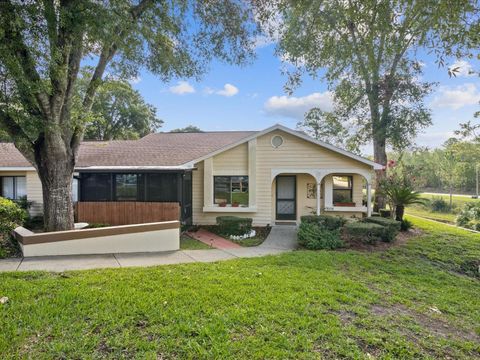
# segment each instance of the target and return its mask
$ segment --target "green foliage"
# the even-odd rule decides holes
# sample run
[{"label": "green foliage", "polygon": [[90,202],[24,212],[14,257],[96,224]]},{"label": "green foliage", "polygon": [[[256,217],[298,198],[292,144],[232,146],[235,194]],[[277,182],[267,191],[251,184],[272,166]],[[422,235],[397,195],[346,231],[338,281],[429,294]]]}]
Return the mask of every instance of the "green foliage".
[{"label": "green foliage", "polygon": [[330,250],[339,248],[344,246],[343,242],[340,236],[340,229],[330,230],[323,227],[318,223],[312,222],[302,222],[299,227],[297,235],[299,245],[307,249],[311,250],[315,250],[328,249]]},{"label": "green foliage", "polygon": [[329,230],[335,230],[339,229],[346,223],[346,219],[342,217],[338,216],[326,215],[305,215],[301,217],[301,223],[311,223],[316,224],[322,228]]},{"label": "green foliage", "polygon": [[351,240],[358,241],[366,244],[373,245],[380,241],[384,241],[386,237],[386,230],[388,229],[381,225],[375,223],[371,223],[363,222],[357,221],[359,222],[353,222],[347,223],[344,227],[344,233],[347,238]]},{"label": "green foliage", "polygon": [[456,219],[456,225],[467,228],[478,231],[480,231],[480,201],[474,202],[466,203],[463,208],[458,215]]},{"label": "green foliage", "polygon": [[171,130],[170,132],[177,133],[197,133],[204,132],[198,127],[193,125],[189,125],[183,128],[179,128]]},{"label": "green foliage", "polygon": [[380,216],[384,218],[390,218],[392,213],[390,209],[379,209]]},{"label": "green foliage", "polygon": [[32,201],[28,201],[27,198],[27,196],[23,196],[16,200],[12,200],[16,203],[23,209],[26,211],[28,211],[32,205],[33,203]]},{"label": "green foliage", "polygon": [[447,213],[451,211],[449,204],[441,197],[434,197],[428,204],[431,210],[431,211],[436,212]]},{"label": "green foliage", "polygon": [[401,223],[401,231],[407,231],[413,227],[413,223],[407,219],[404,218]]},{"label": "green foliage", "polygon": [[406,151],[399,154],[394,153],[390,155],[392,158],[399,159],[408,173],[414,176],[416,180],[417,188],[435,192],[450,192],[471,193],[475,191],[476,183],[476,164],[480,164],[480,142],[470,141],[460,141],[455,139],[451,139],[444,143],[443,148],[429,149],[422,148],[412,151]]},{"label": "green foliage", "polygon": [[249,233],[252,229],[252,224],[253,218],[246,218],[234,216],[220,216],[216,218],[216,222],[218,226],[218,230],[221,234],[226,236],[235,235],[243,235]]},{"label": "green foliage", "polygon": [[[137,139],[144,136],[159,129],[164,122],[157,117],[155,107],[146,103],[138,91],[133,89],[129,82],[121,80],[106,79],[98,89],[96,97],[93,104],[90,117],[85,130],[85,140]],[[82,84],[86,80],[82,77]]]},{"label": "green foliage", "polygon": [[389,218],[375,217],[364,218],[362,222],[368,223],[372,223],[380,225],[385,227],[385,232],[382,239],[386,242],[390,242],[394,241],[396,236],[401,229],[401,225],[403,221],[402,222],[394,220]]},{"label": "green foliage", "polygon": [[26,212],[21,208],[13,201],[2,197],[0,197],[0,236],[7,234],[17,227],[22,225],[26,217]]},{"label": "green foliage", "polygon": [[24,227],[32,231],[38,230],[42,230],[44,225],[44,217],[40,215],[36,216],[27,216],[26,221],[25,219]]}]

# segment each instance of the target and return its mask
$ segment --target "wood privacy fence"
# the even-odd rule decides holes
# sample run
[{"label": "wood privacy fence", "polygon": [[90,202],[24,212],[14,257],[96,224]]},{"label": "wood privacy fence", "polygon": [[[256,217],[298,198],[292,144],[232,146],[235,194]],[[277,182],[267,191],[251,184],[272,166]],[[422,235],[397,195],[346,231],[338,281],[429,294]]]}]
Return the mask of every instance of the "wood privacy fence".
[{"label": "wood privacy fence", "polygon": [[98,223],[112,225],[122,225],[146,223],[166,221],[178,221],[180,217],[180,208],[179,203],[175,202],[77,202],[75,208],[76,222]]}]

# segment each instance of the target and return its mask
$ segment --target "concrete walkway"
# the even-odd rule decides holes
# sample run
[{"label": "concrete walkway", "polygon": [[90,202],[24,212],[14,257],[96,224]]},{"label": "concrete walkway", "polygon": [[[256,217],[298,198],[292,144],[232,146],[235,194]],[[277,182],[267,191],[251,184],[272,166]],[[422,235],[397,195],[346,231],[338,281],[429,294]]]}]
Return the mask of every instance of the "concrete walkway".
[{"label": "concrete walkway", "polygon": [[270,234],[269,233],[267,239],[258,247],[264,249],[274,249],[291,250],[296,249],[298,245],[297,240],[297,225],[276,225],[272,227]]},{"label": "concrete walkway", "polygon": [[0,272],[15,271],[43,271],[60,272],[74,270],[80,270],[106,268],[137,267],[141,267],[198,262],[213,262],[239,258],[247,258],[274,255],[293,250],[297,247],[296,232],[296,227],[289,225],[278,225],[273,227],[264,243],[256,247],[244,247],[220,249],[196,250],[182,250],[170,252],[91,255],[54,256],[6,259],[0,260]]}]

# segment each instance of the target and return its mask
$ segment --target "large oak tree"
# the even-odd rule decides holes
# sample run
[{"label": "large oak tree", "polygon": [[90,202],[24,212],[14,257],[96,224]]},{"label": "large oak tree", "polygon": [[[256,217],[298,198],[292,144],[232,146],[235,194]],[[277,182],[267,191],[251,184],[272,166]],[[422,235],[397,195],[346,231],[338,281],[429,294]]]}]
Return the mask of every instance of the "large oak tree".
[{"label": "large oak tree", "polygon": [[[206,70],[208,62],[214,57],[232,64],[242,64],[252,55],[251,36],[255,29],[250,20],[251,14],[247,4],[240,0],[211,0],[205,1],[177,0],[165,1],[143,0],[134,1],[54,0],[30,1],[0,0],[0,124],[8,133],[19,150],[37,169],[43,188],[45,228],[50,231],[73,228],[73,211],[71,197],[71,183],[78,151],[96,92],[106,72],[128,78],[136,77],[139,68],[143,67],[156,74],[163,80],[178,77],[198,76]],[[93,66],[79,111],[73,107],[75,87],[82,64]]]},{"label": "large oak tree", "polygon": [[[355,129],[356,143],[373,142],[374,161],[387,165],[387,147],[391,145],[399,147],[409,143],[419,129],[430,124],[430,114],[423,101],[433,85],[421,82],[422,66],[416,54],[419,49],[434,48],[439,56],[457,54],[453,41],[463,42],[466,38],[457,35],[464,21],[475,7],[475,2],[467,0],[426,0],[422,1],[400,0],[309,0],[305,1],[283,0],[256,0],[258,20],[276,37],[278,55],[297,68],[292,73],[286,88],[290,90],[301,82],[301,74],[306,73],[325,80],[335,95],[336,113],[342,117],[350,129]],[[376,205],[384,207],[384,198],[376,191]],[[318,109],[308,117],[306,122],[315,120]],[[380,169],[377,173],[377,181],[385,175]]]}]

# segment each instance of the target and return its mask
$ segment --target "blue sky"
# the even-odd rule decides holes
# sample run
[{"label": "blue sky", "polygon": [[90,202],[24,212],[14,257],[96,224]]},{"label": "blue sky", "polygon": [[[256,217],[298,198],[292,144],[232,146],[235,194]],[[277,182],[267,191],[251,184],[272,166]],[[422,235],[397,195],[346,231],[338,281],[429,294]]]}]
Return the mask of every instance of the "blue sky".
[{"label": "blue sky", "polygon": [[[302,86],[297,89],[292,96],[287,96],[283,89],[287,77],[281,74],[281,62],[274,54],[274,45],[269,45],[257,49],[257,58],[249,65],[238,67],[215,62],[211,64],[209,72],[198,82],[191,79],[176,79],[167,84],[147,72],[143,72],[133,83],[147,101],[156,107],[158,115],[165,123],[161,130],[166,131],[191,124],[199,127],[203,130],[260,130],[278,123],[294,128],[307,109],[316,106],[329,111],[331,102],[326,85],[319,80],[305,77]],[[433,125],[416,139],[417,144],[433,148],[441,145],[458,128],[458,124],[473,119],[473,112],[480,110],[480,78],[476,75],[468,75],[468,67],[479,68],[479,62],[451,59],[450,65],[456,62],[461,66],[461,73],[455,78],[450,78],[447,73],[447,68],[439,68],[432,57],[426,54],[419,58],[425,64],[423,79],[440,83],[426,101],[432,110]],[[370,154],[370,147],[364,147],[365,154]]]}]

